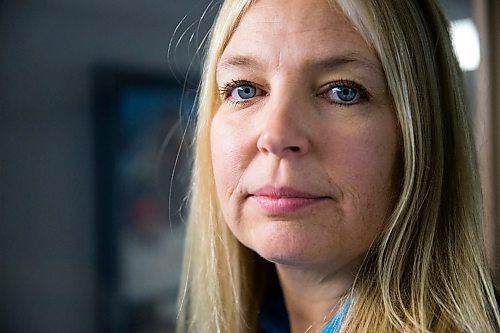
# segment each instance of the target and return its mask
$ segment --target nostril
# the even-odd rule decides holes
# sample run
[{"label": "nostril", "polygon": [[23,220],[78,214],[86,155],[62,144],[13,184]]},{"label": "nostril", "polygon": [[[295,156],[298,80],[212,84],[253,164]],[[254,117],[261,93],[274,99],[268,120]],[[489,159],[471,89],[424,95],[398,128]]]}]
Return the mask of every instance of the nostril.
[{"label": "nostril", "polygon": [[292,146],[288,148],[293,152],[299,152],[300,150],[301,149],[297,146]]}]

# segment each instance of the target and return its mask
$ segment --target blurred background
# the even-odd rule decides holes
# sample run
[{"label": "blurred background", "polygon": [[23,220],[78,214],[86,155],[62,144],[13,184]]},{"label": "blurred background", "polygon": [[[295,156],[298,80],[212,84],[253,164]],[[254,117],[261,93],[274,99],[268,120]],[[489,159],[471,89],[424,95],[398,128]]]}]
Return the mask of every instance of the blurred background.
[{"label": "blurred background", "polygon": [[[197,49],[212,21],[217,5],[207,0],[0,0],[0,332],[72,332],[127,332],[134,333],[173,332],[184,228],[183,211],[186,185],[189,180],[189,138],[189,114],[195,102],[195,91],[200,73],[200,60]],[[495,172],[498,161],[494,152],[499,146],[497,109],[499,80],[498,67],[498,42],[499,1],[442,0],[443,7],[455,26],[457,51],[461,54],[477,127],[488,213],[487,238],[490,257],[498,282],[498,228],[495,224],[498,177]]]}]

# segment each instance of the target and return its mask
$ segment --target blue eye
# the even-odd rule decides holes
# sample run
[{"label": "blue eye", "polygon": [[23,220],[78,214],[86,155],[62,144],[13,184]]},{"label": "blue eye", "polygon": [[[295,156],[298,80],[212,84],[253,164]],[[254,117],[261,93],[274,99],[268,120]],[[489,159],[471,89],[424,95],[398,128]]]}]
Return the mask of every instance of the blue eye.
[{"label": "blue eye", "polygon": [[219,89],[219,93],[223,100],[234,105],[245,106],[249,105],[254,102],[258,101],[260,97],[265,96],[266,92],[257,85],[250,81],[244,80],[233,80],[222,85]]},{"label": "blue eye", "polygon": [[342,87],[336,87],[332,89],[332,95],[336,97],[341,101],[346,102],[350,102],[354,101],[359,94],[357,90],[355,88],[344,86],[340,86]]},{"label": "blue eye", "polygon": [[240,100],[238,99],[245,100],[250,99],[256,96],[257,92],[257,90],[254,86],[246,84],[234,88],[232,92],[231,93],[231,97],[236,100]]},{"label": "blue eye", "polygon": [[347,80],[339,80],[329,84],[326,88],[320,95],[325,98],[331,103],[335,104],[348,106],[361,103],[369,99],[370,95],[369,94],[364,87],[353,81]]}]

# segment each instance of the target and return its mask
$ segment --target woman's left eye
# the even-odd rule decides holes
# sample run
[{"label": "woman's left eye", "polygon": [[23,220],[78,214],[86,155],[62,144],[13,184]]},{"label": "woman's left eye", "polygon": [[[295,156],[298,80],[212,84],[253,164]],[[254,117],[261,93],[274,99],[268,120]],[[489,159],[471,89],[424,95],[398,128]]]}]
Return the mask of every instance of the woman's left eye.
[{"label": "woman's left eye", "polygon": [[341,82],[335,82],[329,85],[327,90],[320,95],[328,99],[331,103],[343,105],[350,105],[359,103],[364,101],[368,99],[368,94],[365,89],[361,86],[354,82],[341,80]]}]

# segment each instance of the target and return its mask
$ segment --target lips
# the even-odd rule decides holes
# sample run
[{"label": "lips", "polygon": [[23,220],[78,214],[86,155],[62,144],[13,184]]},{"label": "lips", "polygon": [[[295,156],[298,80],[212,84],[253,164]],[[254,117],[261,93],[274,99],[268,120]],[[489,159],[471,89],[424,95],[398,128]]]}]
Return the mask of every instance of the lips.
[{"label": "lips", "polygon": [[267,213],[273,215],[290,214],[304,209],[311,206],[322,202],[328,199],[328,197],[300,191],[290,187],[283,187],[265,186],[249,195],[249,199],[256,203],[258,207]]}]

